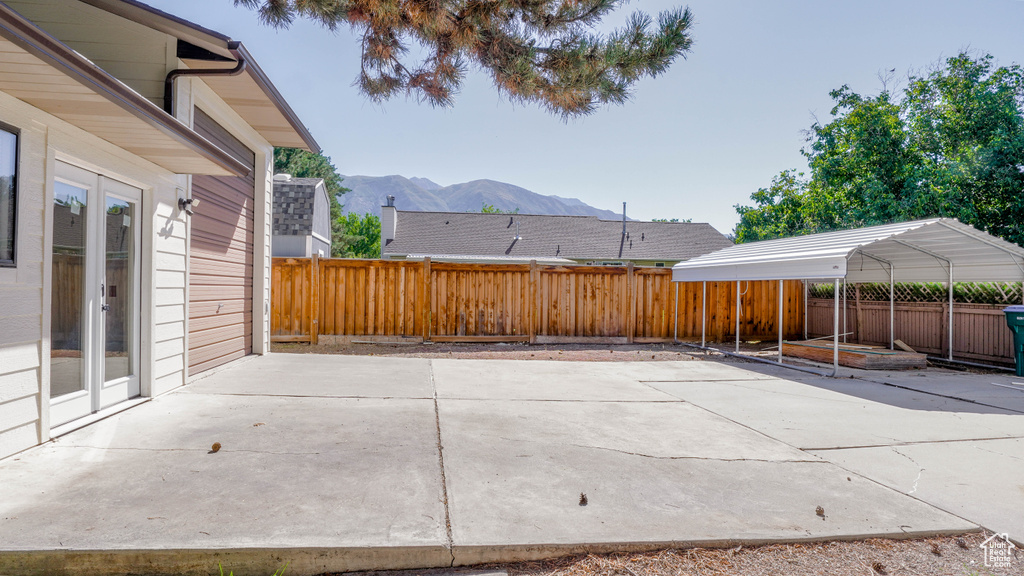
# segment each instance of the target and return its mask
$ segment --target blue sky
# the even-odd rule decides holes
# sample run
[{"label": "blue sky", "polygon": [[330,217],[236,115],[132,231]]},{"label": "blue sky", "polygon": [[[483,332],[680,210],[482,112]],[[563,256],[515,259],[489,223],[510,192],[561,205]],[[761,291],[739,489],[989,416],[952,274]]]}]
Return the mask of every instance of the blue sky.
[{"label": "blue sky", "polygon": [[[499,97],[484,74],[472,69],[453,109],[435,109],[401,97],[380,106],[367,102],[352,85],[360,65],[357,37],[346,28],[334,34],[303,21],[282,32],[261,26],[254,13],[233,6],[232,0],[146,0],[152,5],[243,41],[343,174],[421,176],[445,185],[485,178],[512,183],[540,193],[578,198],[597,207],[619,211],[626,200],[630,218],[687,218],[710,223],[723,232],[730,232],[738,221],[733,205],[743,203],[782,169],[807,167],[800,153],[804,132],[816,118],[827,121],[831,107],[829,91],[846,83],[862,94],[880,91],[879,73],[895,68],[901,79],[965,48],[994,55],[999,64],[1024,63],[1024,0],[862,0],[856,3],[827,0],[779,0],[771,2],[728,0],[695,0],[688,3],[696,19],[693,51],[658,79],[640,81],[630,104],[602,109],[587,118],[566,123],[536,108],[512,104]],[[634,9],[654,13],[679,5],[668,0],[635,0],[605,21],[606,28],[622,22]]]}]

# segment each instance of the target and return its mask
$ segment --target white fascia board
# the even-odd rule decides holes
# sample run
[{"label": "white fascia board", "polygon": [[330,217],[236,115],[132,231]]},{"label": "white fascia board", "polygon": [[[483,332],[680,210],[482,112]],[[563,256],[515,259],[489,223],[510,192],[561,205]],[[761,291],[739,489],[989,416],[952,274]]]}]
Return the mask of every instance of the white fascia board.
[{"label": "white fascia board", "polygon": [[673,267],[673,282],[757,280],[820,279],[845,278],[847,271],[846,257],[834,257],[797,260],[758,262],[701,266],[686,262],[680,263]]}]

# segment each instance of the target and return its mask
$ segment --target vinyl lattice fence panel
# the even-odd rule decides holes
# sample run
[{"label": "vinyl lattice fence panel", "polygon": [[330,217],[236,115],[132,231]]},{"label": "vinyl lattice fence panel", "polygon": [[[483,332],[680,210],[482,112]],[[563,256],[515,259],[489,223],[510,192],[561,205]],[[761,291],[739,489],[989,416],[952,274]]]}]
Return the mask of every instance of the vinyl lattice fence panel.
[{"label": "vinyl lattice fence panel", "polygon": [[[845,301],[840,303],[840,331],[848,334],[848,341],[863,344],[889,346],[891,315],[893,336],[920,352],[944,356],[948,355],[950,314],[948,283],[931,283],[896,283],[893,287],[893,308],[890,312],[890,285],[886,283],[846,284]],[[1011,363],[1013,359],[1011,334],[1006,326],[1002,307],[1022,303],[1022,283],[992,283],[954,282],[953,287],[953,356],[957,358],[999,363]],[[831,335],[833,308],[833,283],[813,283],[808,286],[808,335],[814,337]],[[845,294],[841,285],[840,299]]]},{"label": "vinyl lattice fence panel", "polygon": [[[977,282],[954,282],[953,289],[954,303],[971,304],[988,304],[1005,306],[1022,303],[1024,296],[1024,290],[1021,283]],[[895,302],[929,302],[938,303],[948,301],[947,283],[932,282],[930,283],[895,283],[893,287],[893,298]],[[865,283],[861,284],[847,284],[845,289],[847,301],[856,298],[858,285],[860,290],[859,295],[861,301],[881,301],[888,302],[890,298],[890,285],[886,283]],[[816,283],[809,286],[809,295],[813,298],[831,299],[833,295],[833,283]]]}]

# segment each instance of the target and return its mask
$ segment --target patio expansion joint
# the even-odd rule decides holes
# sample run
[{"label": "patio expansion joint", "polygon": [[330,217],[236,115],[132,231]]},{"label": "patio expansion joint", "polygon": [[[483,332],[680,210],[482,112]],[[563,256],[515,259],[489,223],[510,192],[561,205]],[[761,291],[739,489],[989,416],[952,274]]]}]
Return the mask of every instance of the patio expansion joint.
[{"label": "patio expansion joint", "polygon": [[321,400],[332,400],[336,399],[343,400],[353,399],[358,400],[372,399],[387,400],[431,400],[430,396],[382,396],[360,395],[338,395],[316,394],[303,395],[293,394],[285,394],[243,393],[221,392],[191,392],[191,394],[209,396],[227,396],[250,397],[273,398],[301,398]]},{"label": "patio expansion joint", "polygon": [[798,463],[829,464],[826,460],[818,458],[810,459],[770,459],[748,458],[724,458],[693,456],[659,456],[599,446],[592,446],[576,444],[569,445],[577,448],[602,450],[620,453],[633,456],[661,460],[695,460],[725,462],[750,462],[773,463]]},{"label": "patio expansion joint", "polygon": [[[54,444],[53,448],[66,449],[86,449],[99,450],[122,451],[159,452],[192,452],[209,454],[214,452],[209,449],[205,448],[152,448],[130,447],[110,447],[83,445],[79,444],[64,445]],[[217,453],[248,453],[274,455],[294,455],[301,456],[322,454],[319,452],[284,452],[244,449],[219,449]]]},{"label": "patio expansion joint", "polygon": [[1005,440],[1017,440],[1024,439],[1024,436],[997,436],[990,437],[959,439],[931,440],[913,441],[898,441],[886,444],[878,444],[847,446],[816,447],[800,448],[802,450],[807,452],[830,451],[879,448],[906,447],[921,445],[938,444],[963,443]]},{"label": "patio expansion joint", "polygon": [[435,427],[437,440],[438,460],[440,475],[445,521],[446,542],[445,546],[451,558],[450,567],[454,567],[456,559],[454,554],[453,539],[447,482],[444,461],[443,445],[441,433],[438,400],[436,385],[433,369],[432,360],[428,360],[428,374],[432,392],[435,416]]}]

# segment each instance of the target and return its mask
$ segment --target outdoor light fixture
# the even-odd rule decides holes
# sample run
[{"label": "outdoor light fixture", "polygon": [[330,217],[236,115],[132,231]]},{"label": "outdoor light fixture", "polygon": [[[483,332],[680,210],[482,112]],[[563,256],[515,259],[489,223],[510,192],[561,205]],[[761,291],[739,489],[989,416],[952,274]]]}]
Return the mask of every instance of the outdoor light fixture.
[{"label": "outdoor light fixture", "polygon": [[178,201],[179,210],[185,211],[187,214],[192,215],[194,214],[194,209],[198,207],[201,201],[195,198],[179,198]]}]

